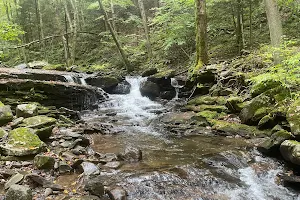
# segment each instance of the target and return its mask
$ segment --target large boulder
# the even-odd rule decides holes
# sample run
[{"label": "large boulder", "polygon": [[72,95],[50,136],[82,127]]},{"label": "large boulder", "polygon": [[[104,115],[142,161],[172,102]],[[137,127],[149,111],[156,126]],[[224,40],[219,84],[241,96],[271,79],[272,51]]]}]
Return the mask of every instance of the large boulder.
[{"label": "large boulder", "polygon": [[272,79],[268,79],[263,81],[262,81],[256,84],[252,87],[250,92],[251,92],[252,97],[255,97],[267,91],[268,90],[275,88],[282,85],[282,83],[280,81]]},{"label": "large boulder", "polygon": [[13,116],[10,106],[8,106],[4,105],[1,101],[0,104],[0,126],[2,126],[13,120]]},{"label": "large boulder", "polygon": [[19,119],[19,117],[24,117],[24,118],[36,116],[38,113],[38,108],[36,104],[20,104],[22,105],[18,105],[16,109],[16,115]]},{"label": "large boulder", "polygon": [[293,135],[287,131],[285,130],[280,130],[273,134],[272,135],[272,136],[265,141],[260,144],[259,143],[258,150],[259,150],[264,153],[272,155],[276,155],[278,151],[281,144],[286,140],[288,140],[293,139]]},{"label": "large boulder", "polygon": [[[260,119],[264,117],[264,116],[269,113],[264,113],[264,115],[259,115],[259,118],[257,114],[260,113],[260,109],[269,107],[271,102],[271,98],[263,94],[260,95],[252,99],[249,104],[244,107],[241,112],[239,116],[242,122],[243,123],[251,125],[258,123]],[[252,117],[257,116],[254,118]]]},{"label": "large boulder", "polygon": [[23,126],[25,127],[34,129],[36,134],[38,135],[41,140],[45,140],[49,138],[51,136],[52,132],[53,129],[56,122],[56,119],[49,117],[41,115],[40,116],[36,116],[24,119],[22,124],[19,126]]},{"label": "large boulder", "polygon": [[44,150],[45,145],[34,132],[34,130],[29,128],[18,128],[9,132],[7,140],[1,144],[0,145],[1,152],[5,155],[18,156],[34,155]]},{"label": "large boulder", "polygon": [[291,129],[292,133],[297,137],[300,137],[300,98],[297,99],[297,100],[293,102],[291,106],[289,108],[287,114],[287,121],[289,122]]},{"label": "large boulder", "polygon": [[33,163],[34,161],[34,166],[39,169],[53,169],[55,163],[55,159],[53,157],[42,155],[36,155],[34,158]]},{"label": "large boulder", "polygon": [[129,94],[130,92],[131,86],[127,81],[123,81],[119,83],[118,84],[118,85],[112,89],[110,93],[113,94]]},{"label": "large boulder", "polygon": [[159,72],[158,71],[156,68],[148,68],[150,69],[146,69],[142,74],[142,77],[145,77],[153,75]]},{"label": "large boulder", "polygon": [[93,76],[85,79],[86,83],[93,86],[99,87],[106,91],[106,92],[110,92],[112,90],[117,86],[120,81],[117,77],[109,76]]},{"label": "large boulder", "polygon": [[91,192],[89,193],[96,196],[101,197],[103,196],[105,192],[104,188],[103,181],[100,176],[95,176],[97,177],[90,178],[89,177],[86,181],[85,187],[84,187],[86,191],[87,191]]},{"label": "large boulder", "polygon": [[281,144],[280,149],[281,154],[285,160],[289,161],[295,164],[300,165],[300,142],[299,142],[292,140],[286,140]]},{"label": "large boulder", "polygon": [[243,104],[243,99],[241,97],[233,96],[229,98],[228,98],[225,105],[226,105],[227,108],[233,113],[240,113],[242,109],[243,109],[245,104]]},{"label": "large boulder", "polygon": [[16,185],[12,185],[7,192],[5,196],[5,199],[8,200],[32,200],[33,198],[32,192],[30,188],[27,186]]},{"label": "large boulder", "polygon": [[159,86],[155,83],[150,81],[145,81],[140,84],[140,91],[142,96],[146,96],[150,98],[151,99],[153,99],[159,96],[160,94],[160,90]]}]

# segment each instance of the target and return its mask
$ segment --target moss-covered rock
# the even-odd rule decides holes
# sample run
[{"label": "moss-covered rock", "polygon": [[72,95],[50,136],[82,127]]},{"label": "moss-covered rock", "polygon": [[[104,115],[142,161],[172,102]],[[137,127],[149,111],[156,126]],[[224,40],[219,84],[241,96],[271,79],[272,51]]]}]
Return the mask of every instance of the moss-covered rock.
[{"label": "moss-covered rock", "polygon": [[272,110],[272,108],[268,107],[264,107],[257,109],[254,114],[251,120],[256,123],[257,122],[258,122],[264,117],[269,114]]},{"label": "moss-covered rock", "polygon": [[201,104],[208,105],[216,105],[214,104],[221,105],[225,105],[226,103],[226,98],[224,97],[219,96],[215,97],[209,96],[201,96],[194,98],[189,101],[188,104],[189,105],[203,105]]},{"label": "moss-covered rock", "polygon": [[285,140],[280,146],[280,150],[281,154],[285,160],[289,161],[295,164],[300,165],[300,142],[299,142],[292,140]]},{"label": "moss-covered rock", "polygon": [[44,144],[34,132],[34,130],[29,128],[19,128],[12,130],[8,135],[7,141],[4,143],[0,145],[0,148],[2,152],[2,154],[6,155],[15,156],[21,156],[32,155],[36,154],[40,152],[44,149]]},{"label": "moss-covered rock", "polygon": [[241,112],[241,111],[243,108],[243,99],[240,97],[235,96],[228,98],[225,105],[226,105],[226,106],[229,110],[230,111],[233,113],[237,113]]},{"label": "moss-covered rock", "polygon": [[228,122],[220,120],[212,120],[213,125],[212,129],[218,134],[226,136],[231,136],[240,135],[240,136],[249,138],[256,137],[263,137],[267,135],[268,134],[267,132],[258,130],[256,127],[246,125],[242,124]]},{"label": "moss-covered rock", "polygon": [[271,129],[276,125],[275,116],[270,114],[269,114],[265,116],[259,121],[258,126],[259,129]]},{"label": "moss-covered rock", "polygon": [[191,105],[187,105],[186,108],[188,110],[194,111],[194,112],[211,111],[215,111],[219,113],[226,112],[224,113],[228,112],[228,110],[226,106],[218,105],[201,105],[195,106]]},{"label": "moss-covered rock", "polygon": [[159,72],[158,71],[156,68],[148,68],[150,69],[146,69],[144,72],[143,70],[142,77],[145,77],[153,75]]},{"label": "moss-covered rock", "polygon": [[293,102],[289,108],[287,114],[286,118],[289,123],[291,128],[291,132],[297,137],[299,138],[300,136],[300,98],[299,98]]},{"label": "moss-covered rock", "polygon": [[0,128],[0,138],[2,138],[7,135],[9,134],[4,130],[5,129]]},{"label": "moss-covered rock", "polygon": [[42,155],[36,155],[34,158],[33,163],[34,161],[34,166],[39,169],[53,169],[55,163],[55,159],[53,157]]},{"label": "moss-covered rock", "polygon": [[24,119],[22,124],[19,126],[21,126],[34,129],[35,133],[39,136],[40,139],[44,141],[48,139],[51,136],[52,132],[53,129],[56,123],[56,119],[50,117],[39,115],[41,116],[36,116]]},{"label": "moss-covered rock", "polygon": [[8,106],[4,105],[1,101],[0,104],[0,126],[2,126],[13,120],[13,116],[10,106]]},{"label": "moss-covered rock", "polygon": [[18,105],[16,109],[16,116],[18,117],[22,117],[26,118],[36,116],[38,113],[38,109],[37,105],[33,104],[20,104],[22,105]]},{"label": "moss-covered rock", "polygon": [[202,111],[198,113],[197,112],[197,116],[199,116],[206,119],[208,122],[213,119],[217,119],[226,115],[225,113],[219,113],[215,111],[211,111],[207,110],[206,111]]},{"label": "moss-covered rock", "polygon": [[[265,110],[261,108],[268,108],[271,104],[271,98],[263,94],[260,95],[252,99],[249,104],[244,107],[241,112],[239,116],[242,122],[242,123],[251,125],[253,124],[255,124],[265,115],[258,117],[259,116],[257,115],[261,113],[261,111],[265,111]],[[253,118],[256,114],[256,118],[254,120]],[[260,112],[259,109],[262,109]],[[268,114],[267,112],[266,114]]]},{"label": "moss-covered rock", "polygon": [[280,81],[272,79],[267,79],[269,80],[265,80],[260,82],[256,84],[252,87],[250,92],[251,92],[252,97],[255,97],[267,91],[268,90],[275,88],[282,85],[282,83]]},{"label": "moss-covered rock", "polygon": [[108,92],[110,92],[113,88],[117,86],[120,81],[118,78],[119,77],[109,76],[97,76],[93,77],[89,77],[85,79],[86,83],[93,86],[99,87]]},{"label": "moss-covered rock", "polygon": [[173,78],[175,76],[176,72],[175,70],[169,69],[171,70],[162,71],[151,76],[151,78],[158,79],[163,79],[161,78],[165,79],[168,78]]},{"label": "moss-covered rock", "polygon": [[273,134],[272,135],[272,136],[258,146],[258,150],[264,153],[271,155],[277,155],[280,145],[286,140],[293,139],[294,136],[289,132],[285,130],[280,130]]}]

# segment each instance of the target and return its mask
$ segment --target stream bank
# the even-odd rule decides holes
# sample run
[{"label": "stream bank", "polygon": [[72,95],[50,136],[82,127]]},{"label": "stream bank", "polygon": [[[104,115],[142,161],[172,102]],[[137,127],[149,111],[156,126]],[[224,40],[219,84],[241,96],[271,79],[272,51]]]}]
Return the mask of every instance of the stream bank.
[{"label": "stream bank", "polygon": [[[31,143],[27,147],[30,151],[37,150],[43,152],[34,157],[37,152],[31,152],[28,158],[11,155],[2,158],[3,166],[2,171],[3,183],[11,182],[21,184],[26,188],[5,187],[10,191],[5,194],[10,195],[26,190],[25,194],[32,192],[35,199],[75,199],[198,199],[298,199],[298,192],[291,188],[286,188],[280,182],[287,179],[279,178],[278,174],[284,175],[289,169],[279,159],[266,157],[256,150],[255,146],[263,140],[268,141],[271,130],[259,130],[254,127],[243,124],[237,114],[250,105],[237,97],[228,97],[229,89],[224,97],[219,95],[225,92],[221,89],[215,88],[217,95],[204,94],[208,87],[213,88],[216,80],[211,77],[216,75],[211,68],[205,70],[199,74],[210,86],[197,87],[193,93],[189,91],[193,88],[183,87],[177,96],[182,97],[198,96],[186,103],[184,99],[166,100],[176,97],[176,91],[172,84],[173,72],[158,74],[146,80],[156,84],[159,89],[155,94],[160,95],[150,97],[153,101],[146,97],[141,95],[140,88],[147,78],[135,77],[127,77],[126,81],[120,80],[123,90],[123,94],[107,94],[103,92],[99,102],[88,110],[84,110],[79,113],[68,108],[42,110],[43,106],[38,104],[34,106],[25,106],[27,114],[22,116],[19,111],[11,112],[3,127],[9,140],[13,130],[19,127],[29,131],[28,135],[37,134],[47,147],[46,149],[41,141],[34,150]],[[63,85],[79,88],[87,88],[91,87],[70,82]],[[50,134],[44,139],[38,134],[46,130],[51,130]],[[113,83],[105,89],[109,90],[119,84]],[[257,122],[257,118],[250,117],[250,123]],[[47,115],[52,118],[47,118],[35,115]],[[271,136],[271,140],[278,141],[278,139]],[[14,118],[14,122],[6,124]],[[23,107],[18,105],[19,110]],[[9,111],[8,107],[3,106]]]}]

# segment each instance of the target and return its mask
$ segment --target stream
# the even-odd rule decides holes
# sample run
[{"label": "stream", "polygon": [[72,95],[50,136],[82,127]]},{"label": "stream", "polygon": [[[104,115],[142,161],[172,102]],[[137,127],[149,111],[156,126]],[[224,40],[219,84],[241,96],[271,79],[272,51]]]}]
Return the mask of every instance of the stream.
[{"label": "stream", "polygon": [[167,134],[167,131],[156,124],[157,119],[165,113],[174,112],[174,106],[183,100],[175,99],[167,103],[153,102],[146,97],[142,97],[139,91],[139,85],[143,79],[139,77],[127,77],[126,79],[131,85],[131,92],[126,95],[110,95],[108,101],[100,104],[97,110],[83,112],[82,119],[87,123],[99,123],[111,126],[117,134],[101,135],[103,134],[92,135],[92,146],[95,151],[103,153],[119,153],[127,146],[131,146],[141,149],[143,153],[143,161],[136,163],[124,164],[119,170],[102,170],[101,175],[105,181],[105,185],[115,185],[122,186],[128,193],[128,200],[140,200],[144,199],[159,200],[200,200],[205,199],[238,200],[243,199],[260,200],[275,199],[286,200],[300,199],[297,191],[282,186],[277,177],[278,173],[286,171],[283,164],[276,159],[265,157],[256,150],[251,142],[241,138],[229,138],[204,134],[182,137],[178,137]]}]

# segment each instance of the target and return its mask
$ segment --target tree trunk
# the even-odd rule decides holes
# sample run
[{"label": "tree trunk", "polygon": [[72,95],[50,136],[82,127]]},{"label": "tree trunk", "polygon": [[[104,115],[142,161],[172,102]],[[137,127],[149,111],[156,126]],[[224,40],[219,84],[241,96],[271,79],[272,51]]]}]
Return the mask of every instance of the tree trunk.
[{"label": "tree trunk", "polygon": [[276,47],[280,46],[281,40],[281,38],[283,34],[281,20],[280,14],[278,9],[277,4],[275,0],[264,0],[266,11],[269,28],[271,41],[271,45],[275,47]]},{"label": "tree trunk", "polygon": [[108,16],[105,10],[104,9],[103,5],[101,0],[98,0],[99,5],[100,7],[100,11],[102,11],[104,15],[104,18],[107,24],[109,30],[116,45],[118,49],[123,61],[127,71],[129,72],[133,71],[133,69],[128,60],[126,55],[119,42],[114,31],[110,22],[109,21]]},{"label": "tree trunk", "polygon": [[69,25],[71,32],[73,32],[73,29],[72,22],[68,6],[68,2],[67,1],[63,1],[64,7],[64,11],[66,16],[67,22]]},{"label": "tree trunk", "polygon": [[242,5],[241,4],[241,0],[237,0],[236,5],[236,16],[237,20],[236,27],[237,46],[238,50],[238,55],[241,55],[241,52],[243,48],[243,37],[242,33],[243,35],[242,28],[242,16],[241,18],[242,14],[241,9]]},{"label": "tree trunk", "polygon": [[115,13],[113,0],[111,0],[110,3],[111,7],[112,19],[112,25],[115,32],[117,32],[115,20],[116,18]]},{"label": "tree trunk", "polygon": [[138,3],[141,14],[143,24],[145,33],[146,41],[147,42],[146,47],[147,45],[148,58],[151,59],[152,55],[152,51],[150,38],[149,29],[147,21],[147,18],[144,5],[143,0],[138,0]]},{"label": "tree trunk", "polygon": [[79,18],[78,11],[76,5],[76,0],[70,0],[70,2],[72,6],[74,15],[73,24],[73,35],[71,49],[71,64],[72,66],[75,62],[76,54],[77,38],[77,25]]},{"label": "tree trunk", "polygon": [[9,13],[9,9],[8,2],[6,1],[4,1],[5,10],[6,12],[8,22],[9,21],[11,21],[11,19]]},{"label": "tree trunk", "polygon": [[252,18],[253,10],[252,5],[253,7],[252,2],[252,0],[248,0],[250,1],[249,10],[250,11],[249,16],[250,31],[250,38],[249,45],[250,49],[252,49],[253,43],[253,35],[252,37],[253,31]]},{"label": "tree trunk", "polygon": [[204,65],[207,65],[209,61],[208,57],[207,44],[207,24],[206,5],[206,1],[204,0],[196,0],[196,47],[196,64],[199,68],[200,67]]}]

